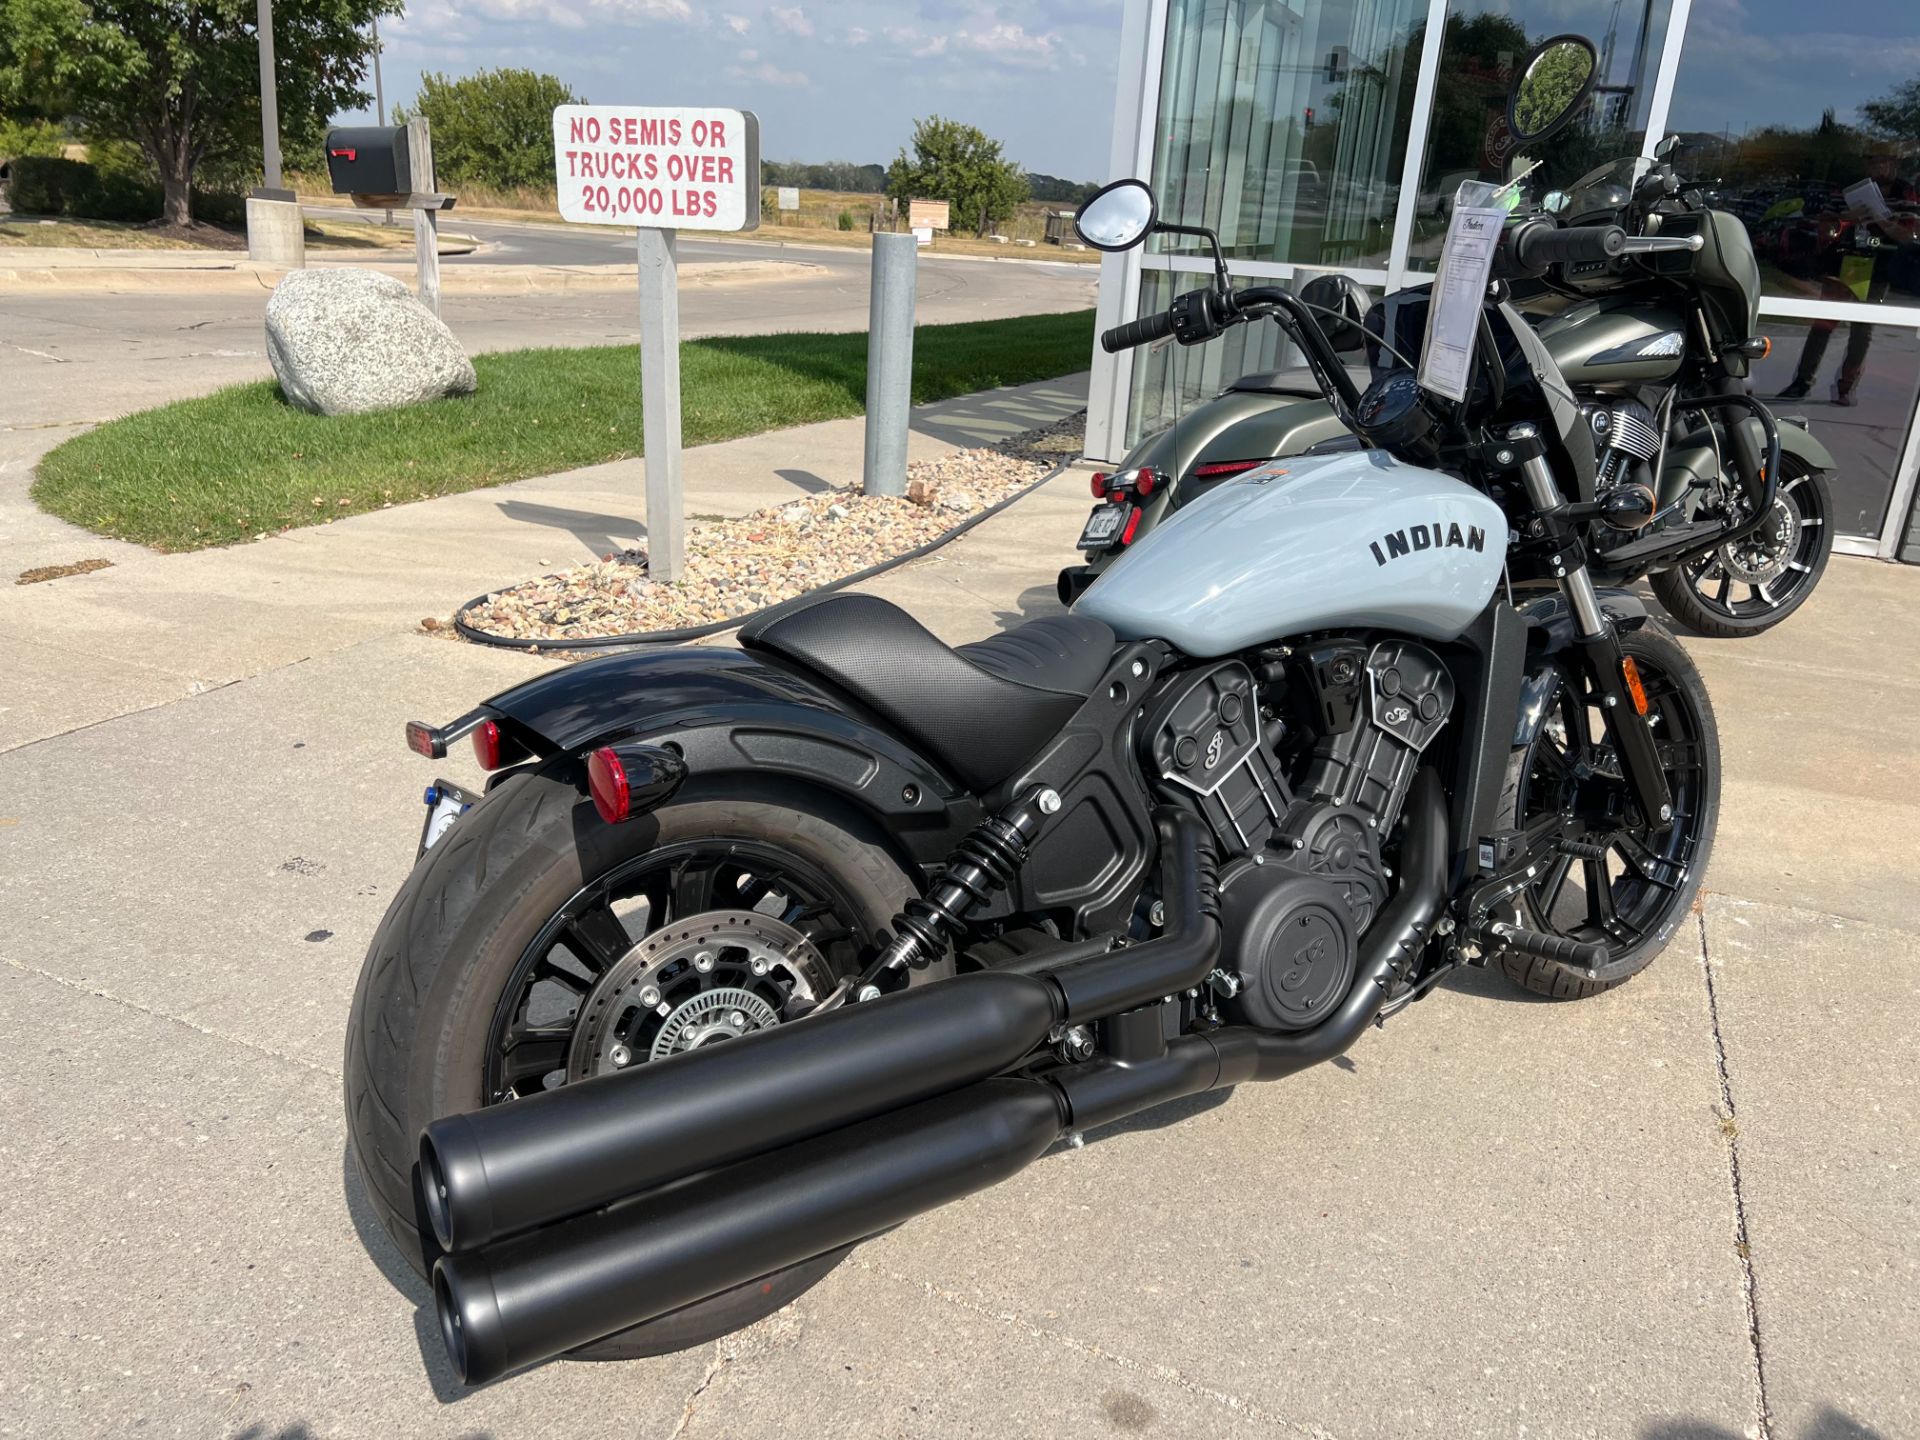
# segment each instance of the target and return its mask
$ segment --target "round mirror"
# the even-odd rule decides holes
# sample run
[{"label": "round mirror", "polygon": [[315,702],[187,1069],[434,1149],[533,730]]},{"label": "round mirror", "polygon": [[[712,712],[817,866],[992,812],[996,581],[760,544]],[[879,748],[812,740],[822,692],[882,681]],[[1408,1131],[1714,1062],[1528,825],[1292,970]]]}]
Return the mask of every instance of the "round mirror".
[{"label": "round mirror", "polygon": [[1524,62],[1509,97],[1508,126],[1513,139],[1520,144],[1536,142],[1558,130],[1574,118],[1595,83],[1597,54],[1591,42],[1581,36],[1563,35],[1544,41],[1533,49]]},{"label": "round mirror", "polygon": [[1088,246],[1101,251],[1123,251],[1141,243],[1154,228],[1157,212],[1156,202],[1148,186],[1138,179],[1123,179],[1107,185],[1082,204],[1075,217],[1075,231]]},{"label": "round mirror", "polygon": [[1308,282],[1299,292],[1301,300],[1312,308],[1321,328],[1336,351],[1352,351],[1361,349],[1366,338],[1361,324],[1372,302],[1364,289],[1355,281],[1345,275],[1321,275]]}]

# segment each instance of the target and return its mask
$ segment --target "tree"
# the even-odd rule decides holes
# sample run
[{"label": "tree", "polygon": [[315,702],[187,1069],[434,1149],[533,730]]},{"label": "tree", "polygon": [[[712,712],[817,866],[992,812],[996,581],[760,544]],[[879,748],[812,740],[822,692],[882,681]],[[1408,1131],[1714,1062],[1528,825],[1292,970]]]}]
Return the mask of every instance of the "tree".
[{"label": "tree", "polygon": [[[197,170],[208,165],[231,173],[258,156],[261,141],[256,0],[0,0],[0,30],[12,38],[0,52],[0,96],[62,96],[90,139],[128,139],[139,145],[160,177],[163,221],[179,226],[191,222],[191,187]],[[373,49],[368,27],[376,15],[399,14],[403,0],[276,0],[274,11],[277,99],[283,135],[311,141],[334,112],[363,106],[371,97],[360,87]]]},{"label": "tree", "polygon": [[[486,71],[452,81],[440,73],[422,75],[422,88],[411,112],[430,121],[437,181],[485,185],[497,188],[550,187],[556,175],[551,112],[560,105],[585,103],[555,76],[511,68]],[[395,121],[402,122],[408,112],[395,108]]]},{"label": "tree", "polygon": [[1883,98],[1863,104],[1860,109],[1869,129],[1879,135],[1892,139],[1920,143],[1920,78],[1904,82]]},{"label": "tree", "polygon": [[913,198],[941,199],[950,202],[954,227],[971,226],[983,236],[997,223],[1011,216],[1020,204],[1029,198],[1030,190],[1022,167],[1004,157],[1000,142],[989,139],[980,129],[936,116],[915,122],[911,159],[904,148],[887,171],[887,195],[901,204]]}]

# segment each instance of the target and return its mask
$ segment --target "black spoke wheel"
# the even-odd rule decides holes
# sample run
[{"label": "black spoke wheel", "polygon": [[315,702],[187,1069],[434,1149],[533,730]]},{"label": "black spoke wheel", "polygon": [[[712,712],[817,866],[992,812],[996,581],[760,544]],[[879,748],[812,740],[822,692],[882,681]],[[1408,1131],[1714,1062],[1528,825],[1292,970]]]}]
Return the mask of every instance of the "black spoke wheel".
[{"label": "black spoke wheel", "polygon": [[1825,570],[1833,545],[1831,494],[1825,476],[1790,457],[1783,461],[1781,478],[1772,510],[1753,534],[1650,577],[1651,587],[1669,613],[1690,630],[1719,639],[1758,634],[1783,620],[1809,597]]},{"label": "black spoke wheel", "polygon": [[[656,1060],[791,1021],[858,968],[915,887],[883,842],[801,808],[716,796],[682,797],[658,811],[614,827],[601,822],[567,763],[509,778],[459,821],[415,867],[388,910],[363,967],[349,1022],[345,1086],[351,1148],[374,1215],[414,1269],[424,1277],[438,1258],[413,1196],[420,1129],[439,1116],[522,1099],[570,1081]],[[806,1291],[844,1258],[845,1250],[811,1259],[585,1347],[573,1358],[622,1360],[688,1348],[749,1324]]]},{"label": "black spoke wheel", "polygon": [[1650,963],[1686,919],[1704,874],[1717,817],[1720,772],[1717,728],[1701,677],[1677,641],[1651,623],[1622,636],[1622,647],[1637,669],[1648,700],[1648,717],[1670,790],[1673,813],[1671,826],[1657,830],[1634,805],[1592,681],[1574,656],[1561,657],[1539,733],[1510,762],[1504,806],[1510,824],[1534,837],[1538,872],[1513,908],[1511,919],[1526,928],[1603,947],[1607,959],[1590,974],[1578,967],[1504,951],[1497,956],[1504,972],[1526,988],[1561,999],[1590,995],[1619,985]]}]

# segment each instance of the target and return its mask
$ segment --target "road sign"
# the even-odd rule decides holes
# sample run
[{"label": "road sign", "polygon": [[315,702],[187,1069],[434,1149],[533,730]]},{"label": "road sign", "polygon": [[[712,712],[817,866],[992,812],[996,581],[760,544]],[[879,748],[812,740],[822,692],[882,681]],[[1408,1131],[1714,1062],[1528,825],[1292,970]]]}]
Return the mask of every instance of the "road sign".
[{"label": "road sign", "polygon": [[936,230],[946,230],[950,228],[950,202],[940,200],[911,199],[909,203],[909,228],[926,228]]},{"label": "road sign", "polygon": [[761,195],[758,122],[754,112],[730,109],[565,105],[553,110],[558,209],[569,222],[635,226],[639,279],[649,578],[677,583],[684,570],[684,510],[681,475],[676,230],[739,231],[758,227]]},{"label": "road sign", "polygon": [[783,186],[777,188],[777,206],[782,211],[797,211],[800,207],[799,188]]}]

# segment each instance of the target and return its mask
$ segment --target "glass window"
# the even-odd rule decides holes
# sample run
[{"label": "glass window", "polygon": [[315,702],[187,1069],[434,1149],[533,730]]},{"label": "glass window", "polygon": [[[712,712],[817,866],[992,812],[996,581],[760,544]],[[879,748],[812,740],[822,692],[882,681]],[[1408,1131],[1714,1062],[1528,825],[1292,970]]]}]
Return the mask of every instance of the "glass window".
[{"label": "glass window", "polygon": [[1920,398],[1920,337],[1908,326],[1824,321],[1810,323],[1768,318],[1761,323],[1772,340],[1771,356],[1755,365],[1752,382],[1755,395],[1805,395],[1802,403],[1775,402],[1779,413],[1806,415],[1813,434],[1833,453],[1837,469],[1828,479],[1833,491],[1836,533],[1874,538],[1881,530],[1910,421]]},{"label": "glass window", "polygon": [[1680,173],[1718,193],[1717,205],[1741,216],[1752,236],[1768,295],[1843,302],[1920,304],[1920,28],[1914,0],[1852,0],[1840,7],[1809,5],[1803,0],[1694,0],[1667,128],[1686,142],[1675,163]]},{"label": "glass window", "polygon": [[[1231,257],[1306,264],[1385,268],[1389,254],[1419,55],[1415,15],[1425,17],[1425,0],[1169,0],[1153,177],[1163,220],[1214,227]],[[1154,247],[1191,250],[1196,242],[1162,237]]]},{"label": "glass window", "polygon": [[[1410,269],[1432,269],[1443,239],[1455,191],[1464,180],[1502,181],[1518,166],[1538,159],[1537,182],[1545,187],[1566,186],[1602,162],[1642,151],[1653,85],[1669,16],[1669,0],[1455,0],[1448,14],[1409,255]],[[1539,42],[1566,33],[1590,39],[1599,54],[1594,89],[1578,118],[1554,135],[1516,157],[1506,131],[1507,96],[1521,62]]]}]

